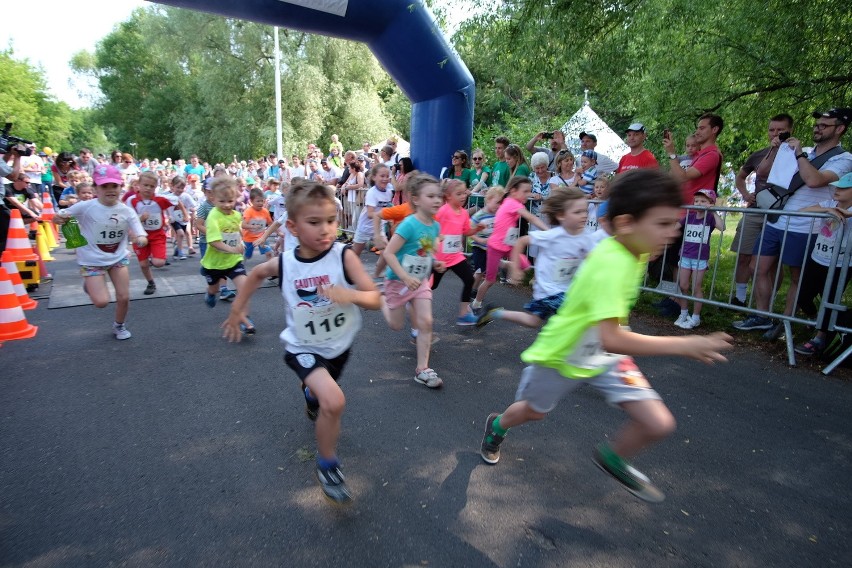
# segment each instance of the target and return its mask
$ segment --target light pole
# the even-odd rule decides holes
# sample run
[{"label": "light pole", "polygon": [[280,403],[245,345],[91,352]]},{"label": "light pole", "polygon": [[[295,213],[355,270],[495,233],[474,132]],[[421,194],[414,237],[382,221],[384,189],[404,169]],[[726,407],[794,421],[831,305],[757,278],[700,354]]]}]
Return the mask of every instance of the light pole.
[{"label": "light pole", "polygon": [[129,144],[132,148],[132,155],[135,163],[135,151],[137,144],[136,142],[130,142]]}]

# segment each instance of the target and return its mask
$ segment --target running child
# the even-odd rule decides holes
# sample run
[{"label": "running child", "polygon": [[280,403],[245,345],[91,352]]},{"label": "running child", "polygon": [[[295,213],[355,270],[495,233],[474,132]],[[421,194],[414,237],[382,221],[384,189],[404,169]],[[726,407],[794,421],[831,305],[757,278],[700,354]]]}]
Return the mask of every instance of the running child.
[{"label": "running child", "polygon": [[147,243],[146,233],[139,218],[133,210],[119,200],[123,183],[122,175],[115,166],[98,165],[92,175],[96,186],[97,199],[80,201],[56,213],[53,222],[58,225],[64,224],[70,217],[76,217],[81,233],[89,243],[76,249],[76,257],[83,280],[83,288],[97,308],[104,308],[110,303],[110,296],[104,275],[108,275],[114,287],[116,300],[115,315],[112,331],[117,340],[127,340],[132,336],[125,324],[129,306],[129,260],[127,252],[128,238],[133,237],[134,246],[145,247]]},{"label": "running child", "polygon": [[[199,249],[202,259],[206,253],[207,248],[206,227],[206,220],[210,213],[215,207],[211,190],[212,184],[215,177],[209,179],[203,188],[204,199],[196,210],[195,223],[195,227],[199,235],[198,239]],[[219,283],[219,300],[226,301],[231,301],[237,293],[227,287],[227,279],[221,279]]]},{"label": "running child", "polygon": [[[244,245],[241,236],[242,217],[236,209],[236,203],[238,196],[238,188],[236,180],[229,176],[222,176],[214,179],[210,186],[214,208],[209,214],[205,222],[205,229],[208,246],[201,260],[201,273],[207,281],[207,289],[204,302],[212,309],[216,304],[216,293],[221,281],[229,278],[235,284],[237,297],[246,278],[246,272],[243,262]],[[244,329],[245,334],[253,334],[256,330],[249,320]]]},{"label": "running child", "polygon": [[280,335],[285,347],[285,362],[299,377],[306,402],[306,415],[314,421],[317,443],[317,477],[325,496],[335,503],[347,503],[352,498],[341,472],[337,451],[342,415],[346,401],[338,382],[361,324],[360,308],[376,310],[380,308],[380,295],[358,258],[347,246],[337,241],[338,213],[333,190],[319,183],[303,181],[293,185],[287,200],[287,227],[299,240],[299,246],[252,269],[233,305],[228,319],[223,323],[224,335],[231,341],[239,341],[241,337],[240,327],[252,324],[247,315],[251,297],[266,278],[278,277],[286,311],[286,327]]},{"label": "running child", "polygon": [[179,209],[184,218],[190,217],[181,202],[174,203],[165,197],[155,195],[158,182],[157,175],[150,171],[140,173],[132,183],[137,193],[126,200],[126,204],[136,211],[147,234],[147,244],[143,246],[133,246],[141,270],[148,283],[143,294],[150,295],[155,293],[156,287],[152,273],[151,266],[160,268],[166,265],[166,253],[167,236],[164,228],[165,220],[165,215],[169,208],[174,207]]},{"label": "running child", "polygon": [[256,242],[259,252],[269,260],[272,255],[271,249],[266,243],[265,239],[259,239],[273,222],[269,211],[264,207],[265,201],[261,188],[254,188],[250,190],[249,200],[251,205],[243,212],[242,231],[242,237],[245,249],[244,258],[247,261],[252,257]]},{"label": "running child", "polygon": [[[467,237],[485,228],[485,225],[472,226],[468,211],[464,206],[467,200],[468,192],[464,182],[459,179],[446,179],[442,181],[444,204],[438,211],[434,218],[440,225],[439,247],[435,252],[435,259],[444,263],[446,270],[452,270],[462,281],[463,285],[456,326],[471,326],[477,324],[477,318],[470,309],[470,303],[474,281],[473,271],[463,252],[465,243]],[[437,289],[445,272],[435,272],[432,279],[432,290]]]},{"label": "running child", "polygon": [[378,164],[372,168],[371,175],[374,185],[367,191],[364,202],[365,206],[360,213],[353,241],[352,250],[359,256],[363,251],[367,242],[374,238],[373,225],[373,218],[385,207],[391,206],[394,190],[390,182],[390,169],[384,164]]},{"label": "running child", "polygon": [[414,380],[430,388],[440,388],[443,382],[434,370],[429,367],[429,359],[432,341],[432,291],[428,280],[433,271],[441,272],[445,270],[444,263],[433,258],[440,227],[434,217],[443,202],[442,194],[437,180],[433,176],[413,171],[406,183],[414,213],[405,218],[397,227],[382,255],[388,264],[382,307],[383,314],[391,329],[398,331],[403,328],[405,321],[406,305],[411,304],[412,327],[418,331],[416,339],[416,364]]},{"label": "running child", "polygon": [[[506,193],[495,216],[493,231],[487,242],[486,275],[485,281],[478,287],[477,295],[471,306],[475,311],[480,309],[487,292],[496,281],[501,260],[508,259],[509,255],[519,236],[519,221],[521,217],[545,232],[549,227],[540,219],[525,209],[527,201],[531,194],[532,185],[529,177],[519,176],[513,176],[506,187]],[[523,255],[520,260],[522,270],[528,268],[531,264]]]},{"label": "running child", "polygon": [[[685,218],[680,221],[683,226],[683,243],[678,273],[679,287],[682,294],[687,295],[691,294],[698,299],[703,298],[703,279],[708,267],[710,252],[710,235],[715,228],[724,231],[724,222],[717,212],[708,212],[700,210],[689,210]],[[694,301],[692,317],[688,312],[687,300],[683,298],[675,298],[681,309],[680,315],[673,325],[685,329],[691,329],[699,326],[702,302]],[[715,204],[717,195],[713,189],[700,189],[694,195],[694,205],[705,208]]]},{"label": "running child", "polygon": [[471,294],[475,297],[485,276],[487,256],[487,241],[493,232],[495,216],[501,202],[505,194],[505,189],[499,185],[488,189],[485,194],[484,206],[471,216],[471,221],[478,225],[483,225],[483,229],[471,236],[472,243],[471,250],[471,260],[474,272],[474,289]]},{"label": "running child", "polygon": [[627,415],[627,422],[611,441],[600,445],[594,455],[594,462],[636,496],[651,502],[659,502],[665,497],[646,477],[628,462],[653,443],[666,438],[675,429],[675,419],[631,358],[635,355],[681,355],[707,363],[726,360],[720,352],[729,348],[731,337],[721,332],[705,336],[663,337],[641,335],[623,326],[637,297],[649,255],[658,255],[678,237],[681,197],[679,184],[664,171],[638,168],[619,175],[611,188],[608,213],[616,235],[601,242],[582,265],[562,306],[543,328],[535,341],[520,357],[528,365],[523,372],[515,402],[501,414],[493,413],[488,416],[481,445],[481,458],[487,463],[496,464],[500,457],[500,446],[510,428],[545,418],[561,399],[580,386],[589,384],[603,395],[609,404],[619,406]]},{"label": "running child", "polygon": [[[196,255],[192,240],[191,229],[194,223],[195,210],[197,205],[194,199],[186,190],[186,183],[181,176],[175,176],[169,183],[172,195],[182,204],[189,217],[184,217],[182,210],[176,206],[169,210],[171,226],[174,234],[174,258],[181,260],[187,259],[187,254]],[[186,243],[186,248],[182,248],[182,243]]]},{"label": "running child", "polygon": [[507,320],[530,328],[539,328],[559,309],[570,286],[577,269],[594,246],[590,235],[584,231],[588,216],[588,202],[584,193],[576,188],[558,188],[542,203],[542,213],[556,226],[546,231],[534,231],[518,239],[512,251],[510,265],[510,277],[516,281],[522,281],[524,275],[519,265],[522,252],[529,245],[539,246],[540,253],[536,258],[533,300],[524,306],[525,312],[506,310],[502,308],[485,308],[477,321],[477,326],[481,327],[495,320]]}]

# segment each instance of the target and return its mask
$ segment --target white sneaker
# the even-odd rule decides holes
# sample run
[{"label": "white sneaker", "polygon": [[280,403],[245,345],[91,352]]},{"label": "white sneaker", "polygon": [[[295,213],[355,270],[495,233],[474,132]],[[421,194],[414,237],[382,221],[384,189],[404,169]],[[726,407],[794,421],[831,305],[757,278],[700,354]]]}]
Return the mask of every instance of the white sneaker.
[{"label": "white sneaker", "polygon": [[439,388],[442,386],[443,382],[438,376],[436,372],[430,368],[426,368],[418,373],[414,376],[415,381],[433,389]]},{"label": "white sneaker", "polygon": [[113,332],[117,340],[125,340],[131,338],[132,336],[131,332],[126,328],[125,324],[117,324],[113,323]]},{"label": "white sneaker", "polygon": [[687,314],[681,314],[678,318],[674,323],[674,325],[682,329],[686,329],[687,330],[692,328],[692,322],[691,317]]},{"label": "white sneaker", "polygon": [[699,315],[692,315],[690,318],[691,328],[695,328],[699,326],[701,322],[701,319]]}]

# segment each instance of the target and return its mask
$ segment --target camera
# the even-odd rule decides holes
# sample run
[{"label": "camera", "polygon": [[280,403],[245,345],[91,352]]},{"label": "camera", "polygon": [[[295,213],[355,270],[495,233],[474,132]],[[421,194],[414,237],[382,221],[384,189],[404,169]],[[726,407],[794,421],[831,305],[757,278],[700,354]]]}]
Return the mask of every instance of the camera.
[{"label": "camera", "polygon": [[13,136],[10,133],[12,127],[12,123],[6,123],[5,126],[0,134],[0,154],[5,154],[13,149],[21,156],[30,156],[32,153],[32,148],[28,146],[33,142]]},{"label": "camera", "polygon": [[553,138],[553,134],[550,132],[543,132],[541,136],[543,140],[544,139],[551,139]]},{"label": "camera", "polygon": [[784,142],[785,141],[791,137],[791,133],[788,131],[787,131],[780,133],[778,136],[780,142]]}]

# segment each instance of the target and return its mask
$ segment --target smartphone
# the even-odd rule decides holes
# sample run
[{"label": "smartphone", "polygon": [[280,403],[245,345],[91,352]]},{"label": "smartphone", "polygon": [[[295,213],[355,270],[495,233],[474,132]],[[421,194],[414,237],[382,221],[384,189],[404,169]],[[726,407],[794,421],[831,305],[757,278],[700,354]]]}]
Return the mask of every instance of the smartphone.
[{"label": "smartphone", "polygon": [[551,139],[553,138],[553,134],[550,132],[543,132],[542,135],[542,139]]},{"label": "smartphone", "polygon": [[667,128],[663,130],[663,138],[666,139],[670,139],[671,137],[671,131]]}]

